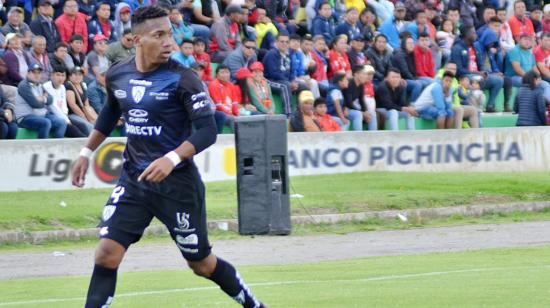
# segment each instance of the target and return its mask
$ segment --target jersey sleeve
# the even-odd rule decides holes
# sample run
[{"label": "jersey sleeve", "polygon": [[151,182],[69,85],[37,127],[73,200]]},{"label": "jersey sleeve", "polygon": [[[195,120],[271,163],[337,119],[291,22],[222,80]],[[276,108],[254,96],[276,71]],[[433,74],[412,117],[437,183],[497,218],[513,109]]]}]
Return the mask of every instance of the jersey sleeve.
[{"label": "jersey sleeve", "polygon": [[180,98],[185,108],[189,115],[189,120],[194,121],[202,117],[213,116],[214,112],[210,107],[209,97],[205,91],[201,81],[200,81],[195,73],[190,70],[186,70],[182,72],[180,84]]},{"label": "jersey sleeve", "polygon": [[120,105],[116,97],[113,93],[109,80],[112,80],[110,72],[112,70],[108,70],[106,77],[106,86],[107,100],[99,115],[94,128],[99,131],[105,136],[109,136],[114,128],[122,113],[120,107]]}]

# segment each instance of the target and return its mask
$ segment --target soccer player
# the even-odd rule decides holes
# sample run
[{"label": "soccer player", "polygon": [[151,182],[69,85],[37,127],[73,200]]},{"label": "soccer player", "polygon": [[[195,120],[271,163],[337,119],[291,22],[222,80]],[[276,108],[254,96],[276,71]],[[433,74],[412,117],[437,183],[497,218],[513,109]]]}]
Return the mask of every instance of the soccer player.
[{"label": "soccer player", "polygon": [[264,307],[254,296],[231,264],[212,254],[207,234],[204,187],[192,157],[215,142],[217,129],[207,96],[196,74],[191,70],[183,67],[170,59],[173,38],[167,11],[155,6],[148,6],[137,9],[132,17],[132,27],[137,54],[116,64],[106,73],[108,101],[100,114],[95,127],[72,170],[72,184],[79,187],[83,187],[91,153],[108,137],[122,114],[126,122],[127,143],[124,153],[125,161],[121,177],[109,198],[103,212],[99,244],[96,250],[95,263],[86,301],[85,308],[108,307],[114,296],[118,268],[128,247],[139,240],[152,218],[156,217],[164,223],[189,266],[196,274],[214,281],[226,293],[245,307]]}]

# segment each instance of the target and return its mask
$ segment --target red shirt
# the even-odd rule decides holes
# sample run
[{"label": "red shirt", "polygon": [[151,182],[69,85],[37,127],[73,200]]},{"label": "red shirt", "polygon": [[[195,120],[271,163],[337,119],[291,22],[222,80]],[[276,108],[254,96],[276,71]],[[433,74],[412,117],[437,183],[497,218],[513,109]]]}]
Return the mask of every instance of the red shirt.
[{"label": "red shirt", "polygon": [[335,73],[340,72],[351,72],[351,65],[349,61],[349,59],[346,53],[339,53],[333,50],[328,51],[329,70],[327,76],[329,79],[333,77]]},{"label": "red shirt", "polygon": [[[239,28],[237,23],[231,23],[229,27],[230,36],[229,36],[227,40],[229,45],[231,49],[235,49],[235,39],[239,34]],[[213,54],[219,50],[219,48],[217,40],[215,36],[214,35],[211,39],[210,48],[210,53]]]},{"label": "red shirt", "polygon": [[101,29],[102,32],[104,36],[106,36],[109,40],[111,37],[111,33],[112,31],[111,26],[108,20],[104,23],[98,20],[98,24],[100,25]]},{"label": "red shirt", "polygon": [[471,46],[468,50],[469,56],[469,66],[468,70],[471,72],[478,72],[477,61],[474,49]]},{"label": "red shirt", "polygon": [[512,33],[512,35],[517,41],[517,36],[518,38],[521,33],[526,33],[531,35],[535,34],[533,25],[531,21],[528,17],[524,16],[522,21],[520,21],[515,15],[511,17],[510,18],[508,22]]},{"label": "red shirt", "polygon": [[323,116],[316,114],[315,116],[318,123],[321,128],[321,131],[327,131],[332,132],[341,131],[341,128],[335,120],[328,114],[326,114]]},{"label": "red shirt", "polygon": [[75,34],[80,34],[83,38],[83,50],[86,51],[88,50],[88,28],[86,19],[86,15],[79,12],[76,16],[74,20],[70,18],[65,14],[61,15],[55,20],[55,24],[57,28],[60,35],[61,39],[64,43],[68,44],[71,36]]},{"label": "red shirt", "polygon": [[199,55],[200,54],[193,53],[193,55],[196,61],[204,63],[205,67],[204,72],[202,79],[204,81],[208,82],[212,81],[212,77],[211,60],[209,55],[205,52],[203,52],[203,53]]},{"label": "red shirt", "polygon": [[547,21],[543,19],[541,22],[542,26],[542,32],[545,33],[550,33],[550,21]]},{"label": "red shirt", "polygon": [[326,67],[323,60],[322,59],[315,51],[311,51],[311,55],[316,64],[316,71],[310,76],[313,78],[317,81],[321,82],[322,81],[328,80],[326,71]]},{"label": "red shirt", "polygon": [[426,77],[435,78],[435,67],[432,55],[432,53],[430,49],[423,50],[417,45],[414,50],[414,56],[416,69],[416,73],[417,77]]},{"label": "red shirt", "polygon": [[364,96],[373,98],[375,97],[375,93],[373,83],[371,82],[366,82],[364,86]]},{"label": "red shirt", "polygon": [[237,116],[239,115],[238,104],[241,100],[237,86],[229,82],[225,83],[221,82],[219,79],[215,79],[215,80],[211,82],[208,88],[211,97],[216,106],[217,110],[225,113],[228,115]]},{"label": "red shirt", "polygon": [[544,63],[545,67],[550,70],[550,49],[544,51],[541,45],[537,45],[533,50],[533,53],[535,57],[537,63],[545,62]]}]

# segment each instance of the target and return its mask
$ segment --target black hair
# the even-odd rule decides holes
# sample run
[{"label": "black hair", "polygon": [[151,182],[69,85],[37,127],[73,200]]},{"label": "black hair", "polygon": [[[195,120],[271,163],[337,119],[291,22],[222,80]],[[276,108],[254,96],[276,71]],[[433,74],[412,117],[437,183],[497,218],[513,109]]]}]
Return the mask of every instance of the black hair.
[{"label": "black hair", "polygon": [[301,36],[297,34],[294,34],[290,35],[289,39],[292,40],[302,41],[301,40]]},{"label": "black hair", "polygon": [[447,10],[447,15],[448,13],[448,12],[452,10],[453,11],[460,11],[460,8],[457,6],[450,6]]},{"label": "black hair", "polygon": [[327,103],[326,99],[322,97],[320,97],[314,100],[314,108],[320,105],[326,105]]},{"label": "black hair", "polygon": [[442,77],[442,79],[446,77],[455,78],[455,76],[452,72],[448,71],[445,71]]},{"label": "black hair", "polygon": [[75,41],[84,41],[83,36],[78,34],[75,34],[71,36],[69,40],[69,43],[71,43]]},{"label": "black hair", "polygon": [[376,42],[379,38],[383,38],[387,40],[386,41],[388,40],[386,35],[382,34],[379,34],[375,36],[374,41]]},{"label": "black hair", "polygon": [[390,75],[388,74],[392,72],[394,73],[398,73],[397,74],[401,75],[401,71],[398,68],[393,67],[389,68],[386,72],[386,77]]},{"label": "black hair", "polygon": [[420,10],[416,11],[414,15],[414,19],[416,19],[418,16],[419,15],[422,13],[426,14],[424,13],[427,13],[423,10]]},{"label": "black hair", "polygon": [[313,41],[313,36],[310,34],[308,33],[304,35],[302,39],[302,43],[304,41]]},{"label": "black hair", "polygon": [[[332,82],[333,84],[337,84],[346,78],[346,74],[342,72],[336,72],[332,78]],[[362,69],[363,69],[360,65],[359,67]]]},{"label": "black hair", "polygon": [[524,3],[524,4],[526,3],[522,0],[516,0],[515,2],[514,0],[513,8],[515,9],[516,4],[520,3]]},{"label": "black hair", "polygon": [[465,38],[472,29],[476,29],[472,26],[470,25],[461,25],[460,30],[460,36],[461,38]]},{"label": "black hair", "polygon": [[57,51],[58,49],[63,47],[68,49],[68,48],[67,44],[63,43],[64,42],[60,42],[56,44],[54,51]]},{"label": "black hair", "polygon": [[[400,46],[403,52],[406,52],[406,42],[408,39],[412,39],[412,36],[408,35],[402,35],[400,39]],[[408,33],[410,32],[405,32]]]},{"label": "black hair", "polygon": [[168,16],[168,13],[166,9],[156,6],[142,6],[135,10],[133,14],[131,20],[132,28],[136,31],[135,29],[142,24],[148,20],[153,19],[164,17]]},{"label": "black hair", "polygon": [[95,7],[95,12],[97,12],[100,8],[102,5],[106,5],[110,7],[108,8],[111,8],[111,6],[108,2],[104,1],[100,1],[99,3],[98,1],[96,8]]},{"label": "black hair", "polygon": [[354,74],[363,70],[364,68],[364,66],[362,65],[356,65],[352,67],[352,74]]},{"label": "black hair", "polygon": [[186,43],[191,44],[193,44],[193,41],[191,39],[185,38],[187,39],[183,39],[181,45],[179,46],[181,46]]},{"label": "black hair", "polygon": [[500,19],[498,17],[494,16],[495,17],[491,17],[489,21],[489,23],[496,23],[494,22],[502,23]]},{"label": "black hair", "polygon": [[52,74],[55,73],[63,73],[68,74],[67,70],[64,66],[60,65],[55,65],[53,66],[52,67]]},{"label": "black hair", "polygon": [[204,39],[200,37],[196,37],[193,41],[194,46],[195,45],[202,44],[206,45],[206,43]]},{"label": "black hair", "polygon": [[496,13],[496,8],[494,6],[490,5],[488,6],[486,6],[483,11],[484,12],[489,9],[491,9],[495,11]]},{"label": "black hair", "polygon": [[430,38],[429,34],[428,34],[424,32],[422,34],[421,32],[418,36],[418,39],[423,38],[428,38],[428,39]]},{"label": "black hair", "polygon": [[280,30],[277,36],[277,40],[281,37],[289,37],[289,33],[285,30],[282,30],[281,32]]},{"label": "black hair", "polygon": [[532,70],[528,72],[522,77],[522,84],[527,86],[531,88],[531,89],[535,89],[536,87],[535,80],[539,78],[540,78],[540,74]]},{"label": "black hair", "polygon": [[125,28],[123,32],[123,36],[125,36],[132,33],[132,32],[131,28]]},{"label": "black hair", "polygon": [[242,42],[243,46],[244,44],[244,43],[248,42],[252,42],[252,43],[256,44],[256,41],[250,37],[245,38]]},{"label": "black hair", "polygon": [[332,9],[332,7],[328,1],[323,1],[319,4],[318,9],[319,10],[321,10],[323,5],[329,5]]},{"label": "black hair", "polygon": [[223,64],[221,64],[217,66],[216,70],[216,74],[218,74],[220,70],[230,70],[228,66]]},{"label": "black hair", "polygon": [[346,14],[350,13],[350,12],[355,10],[356,11],[359,13],[357,8],[352,6],[353,7],[349,7],[346,11]]}]

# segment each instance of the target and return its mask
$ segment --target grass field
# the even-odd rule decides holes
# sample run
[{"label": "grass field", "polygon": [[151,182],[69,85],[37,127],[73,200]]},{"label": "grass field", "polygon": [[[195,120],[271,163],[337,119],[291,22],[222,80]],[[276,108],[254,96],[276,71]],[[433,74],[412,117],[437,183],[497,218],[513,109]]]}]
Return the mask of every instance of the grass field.
[{"label": "grass field", "polygon": [[[295,265],[241,267],[240,272],[256,295],[272,307],[550,307],[550,247],[490,250],[460,253],[447,253],[392,257],[385,257]],[[190,271],[128,273],[121,274],[113,307],[238,307],[210,282],[193,276]],[[89,277],[61,277],[50,278],[0,281],[0,307],[82,307]]]},{"label": "grass field", "polygon": [[[292,199],[292,214],[347,213],[374,210],[436,207],[460,205],[542,200],[550,200],[550,173],[395,173],[373,172],[307,177],[295,177],[291,179],[291,192],[303,195],[303,199]],[[87,189],[83,190],[28,192],[0,193],[0,231],[11,230],[31,231],[70,228],[85,228],[94,227],[97,223],[103,207],[110,193],[108,189]],[[234,182],[207,183],[207,210],[209,219],[237,218],[236,188]],[[66,206],[60,206],[62,201]]]}]

